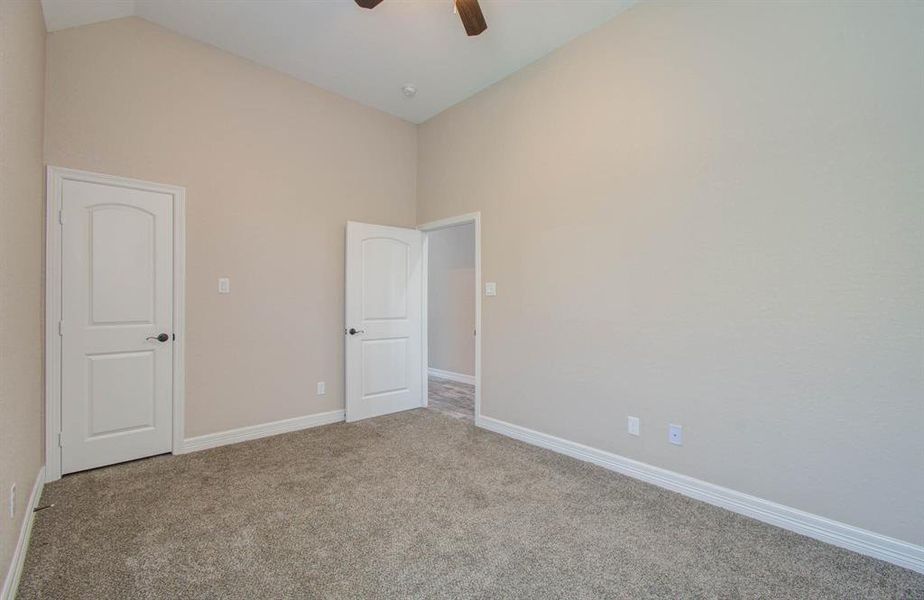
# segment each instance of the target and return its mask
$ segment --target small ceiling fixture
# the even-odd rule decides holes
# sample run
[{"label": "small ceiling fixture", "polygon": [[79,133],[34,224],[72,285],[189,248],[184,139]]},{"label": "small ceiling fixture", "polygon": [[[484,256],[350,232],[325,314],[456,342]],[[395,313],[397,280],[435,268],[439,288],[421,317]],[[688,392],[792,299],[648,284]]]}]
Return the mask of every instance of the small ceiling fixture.
[{"label": "small ceiling fixture", "polygon": [[[483,14],[479,5],[478,0],[454,0],[454,10],[459,14],[468,36],[477,36],[487,29],[487,25]],[[355,0],[359,6],[367,9],[371,9],[378,5],[382,0]]]},{"label": "small ceiling fixture", "polygon": [[417,87],[412,84],[407,84],[402,87],[402,93],[408,98],[413,98],[417,92]]}]

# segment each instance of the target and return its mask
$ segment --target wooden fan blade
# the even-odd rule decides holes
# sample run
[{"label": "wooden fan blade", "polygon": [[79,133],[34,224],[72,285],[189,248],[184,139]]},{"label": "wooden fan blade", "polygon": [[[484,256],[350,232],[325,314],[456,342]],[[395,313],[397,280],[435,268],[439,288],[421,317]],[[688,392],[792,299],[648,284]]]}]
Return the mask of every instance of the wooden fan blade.
[{"label": "wooden fan blade", "polygon": [[355,0],[357,5],[363,8],[371,9],[378,5],[382,0]]},{"label": "wooden fan blade", "polygon": [[488,28],[483,14],[479,5],[478,0],[455,0],[455,4],[468,36],[477,36]]}]

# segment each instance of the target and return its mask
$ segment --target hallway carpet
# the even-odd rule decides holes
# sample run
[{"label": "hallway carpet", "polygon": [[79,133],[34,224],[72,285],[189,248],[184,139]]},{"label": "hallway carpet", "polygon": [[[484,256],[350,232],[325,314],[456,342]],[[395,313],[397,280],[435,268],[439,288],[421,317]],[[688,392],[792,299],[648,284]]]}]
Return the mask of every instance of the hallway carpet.
[{"label": "hallway carpet", "polygon": [[425,408],[351,424],[337,424],[176,457],[164,456],[73,475],[46,486],[41,503],[56,505],[37,513],[19,599],[138,598],[530,598],[924,598],[924,576],[817,542],[599,468],[475,428],[470,423]]}]

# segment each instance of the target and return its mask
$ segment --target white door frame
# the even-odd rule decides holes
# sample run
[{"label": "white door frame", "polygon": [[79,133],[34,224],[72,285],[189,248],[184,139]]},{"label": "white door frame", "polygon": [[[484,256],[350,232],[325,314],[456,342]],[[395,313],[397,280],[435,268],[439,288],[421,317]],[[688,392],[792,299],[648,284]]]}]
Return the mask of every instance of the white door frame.
[{"label": "white door frame", "polygon": [[173,351],[172,453],[181,454],[184,434],[185,392],[185,188],[114,176],[58,167],[48,165],[47,169],[46,190],[45,327],[45,482],[55,481],[62,476],[60,436],[61,428],[61,340],[59,327],[62,313],[62,258],[61,253],[62,235],[61,218],[63,182],[67,180],[108,185],[169,194],[173,196],[174,231],[174,262],[173,266],[174,292],[173,305],[175,341]]},{"label": "white door frame", "polygon": [[429,263],[428,256],[429,232],[456,226],[473,223],[475,227],[475,313],[475,392],[474,419],[476,426],[481,418],[482,336],[482,295],[481,244],[481,212],[473,212],[420,225],[416,228],[424,233],[422,259],[423,272],[422,309],[422,406],[428,406],[428,372],[429,368],[428,345],[428,289]]}]

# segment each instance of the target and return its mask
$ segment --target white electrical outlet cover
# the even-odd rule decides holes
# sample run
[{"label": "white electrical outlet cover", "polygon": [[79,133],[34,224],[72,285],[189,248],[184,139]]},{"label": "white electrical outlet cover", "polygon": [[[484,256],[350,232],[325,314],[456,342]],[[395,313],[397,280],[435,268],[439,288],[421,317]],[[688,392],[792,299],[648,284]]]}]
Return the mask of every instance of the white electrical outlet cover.
[{"label": "white electrical outlet cover", "polygon": [[322,381],[317,383],[317,395],[325,395],[326,391],[326,386],[325,382]]},{"label": "white electrical outlet cover", "polygon": [[485,296],[496,296],[496,282],[485,282]]},{"label": "white electrical outlet cover", "polygon": [[673,424],[669,424],[669,443],[676,445],[682,445],[683,440],[682,437],[682,426]]}]

